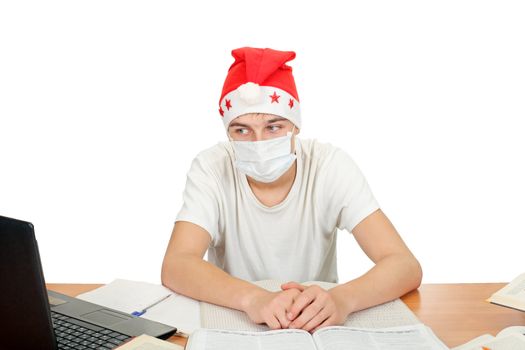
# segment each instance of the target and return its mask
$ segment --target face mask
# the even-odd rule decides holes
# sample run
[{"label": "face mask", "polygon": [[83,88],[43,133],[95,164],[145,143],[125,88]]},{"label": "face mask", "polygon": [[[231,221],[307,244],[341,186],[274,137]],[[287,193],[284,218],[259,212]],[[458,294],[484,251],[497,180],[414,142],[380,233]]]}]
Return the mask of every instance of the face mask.
[{"label": "face mask", "polygon": [[296,155],[291,153],[291,144],[292,132],[288,132],[286,136],[276,138],[262,141],[231,141],[235,152],[235,165],[239,171],[247,175],[260,182],[269,183],[275,181],[287,171],[292,165],[296,158]]}]

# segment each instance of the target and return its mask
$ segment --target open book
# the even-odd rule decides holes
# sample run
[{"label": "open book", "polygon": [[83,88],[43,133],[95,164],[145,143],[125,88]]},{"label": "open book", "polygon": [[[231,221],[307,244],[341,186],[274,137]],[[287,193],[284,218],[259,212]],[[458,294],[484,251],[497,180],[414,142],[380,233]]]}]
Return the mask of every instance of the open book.
[{"label": "open book", "polygon": [[229,350],[233,348],[237,350],[363,350],[397,349],[410,350],[449,350],[439,340],[430,329],[422,324],[417,325],[377,329],[343,327],[339,326],[325,327],[311,334],[302,330],[276,330],[264,332],[248,332],[202,329],[198,330],[190,336],[186,350]]},{"label": "open book", "polygon": [[496,337],[489,334],[482,335],[460,346],[454,348],[451,350],[479,350],[484,348],[494,350],[508,350],[525,349],[525,326],[512,326],[504,329],[498,333]]},{"label": "open book", "polygon": [[[107,285],[77,296],[81,299],[131,314],[147,310],[140,317],[149,319],[175,327],[182,333],[189,334],[200,328],[249,331],[269,331],[268,326],[253,323],[244,312],[204,302],[200,302],[175,293],[164,286],[141,282],[131,281],[118,279]],[[351,314],[343,325],[352,327],[379,328],[402,326],[418,324],[419,320],[400,299]],[[281,290],[281,282],[273,280],[254,282],[263,288],[272,291]],[[317,284],[326,289],[330,289],[338,284],[323,282],[306,282],[305,285]]]},{"label": "open book", "polygon": [[488,300],[489,302],[500,305],[520,310],[525,312],[525,272],[517,277],[504,287],[492,295]]}]

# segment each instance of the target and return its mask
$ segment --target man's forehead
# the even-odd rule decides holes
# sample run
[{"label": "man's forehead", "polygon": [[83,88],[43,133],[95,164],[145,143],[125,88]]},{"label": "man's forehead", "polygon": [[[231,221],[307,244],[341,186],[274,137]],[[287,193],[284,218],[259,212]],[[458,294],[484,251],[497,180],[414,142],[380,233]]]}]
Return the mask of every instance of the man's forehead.
[{"label": "man's forehead", "polygon": [[236,118],[231,121],[230,126],[233,126],[239,124],[245,125],[252,124],[267,123],[279,121],[288,121],[288,119],[275,115],[271,114],[255,113],[251,113],[249,114],[245,114],[240,116]]}]

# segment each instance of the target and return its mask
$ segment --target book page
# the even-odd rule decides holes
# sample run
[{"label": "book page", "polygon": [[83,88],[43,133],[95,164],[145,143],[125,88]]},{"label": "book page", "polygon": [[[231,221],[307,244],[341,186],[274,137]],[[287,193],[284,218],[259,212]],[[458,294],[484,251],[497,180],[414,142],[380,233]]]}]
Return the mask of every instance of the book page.
[{"label": "book page", "polygon": [[307,332],[299,330],[277,330],[265,332],[247,332],[222,330],[200,329],[193,333],[190,337],[185,350],[229,350],[233,349],[240,350],[316,350],[315,345],[310,334]]},{"label": "book page", "polygon": [[391,350],[395,349],[402,350],[444,350],[448,349],[433,333],[429,328],[419,323],[418,325],[382,329],[351,328],[347,327],[330,327],[324,328],[314,333],[313,338],[319,350],[374,350],[387,349]]},{"label": "book page", "polygon": [[108,284],[77,296],[77,298],[86,301],[107,307],[130,314],[135,311],[140,311],[147,307],[151,304],[173,293],[172,291],[165,287],[160,285],[156,285],[148,283],[121,279],[117,279]]},{"label": "book page", "polygon": [[500,290],[493,294],[489,299],[489,301],[494,303],[519,309],[525,312],[525,273],[520,275]]},{"label": "book page", "polygon": [[525,324],[522,326],[510,326],[503,329],[495,336],[497,337],[501,337],[506,336],[512,334],[516,334],[525,336]]},{"label": "book page", "polygon": [[179,294],[174,293],[169,298],[151,308],[143,315],[140,317],[150,320],[162,323],[177,328],[177,332],[189,335],[197,329],[201,327],[200,310],[200,304],[198,301]]},{"label": "book page", "polygon": [[486,334],[475,338],[462,345],[456,347],[450,350],[480,350],[484,346],[493,350],[506,350],[525,349],[525,326],[509,326],[499,332],[496,337]]},{"label": "book page", "polygon": [[[416,324],[420,322],[412,312],[400,299],[398,299],[364,310],[349,315],[344,325],[352,327],[377,328],[392,327]],[[203,328],[235,330],[252,331],[268,331],[271,329],[265,325],[257,324],[253,323],[245,313],[240,311],[212,304],[201,302],[201,320]],[[271,291],[280,291],[282,282],[274,280],[262,280],[254,283],[257,285]],[[316,284],[327,290],[336,286],[336,283],[310,281],[302,284],[309,285]]]},{"label": "book page", "polygon": [[492,350],[512,350],[525,349],[525,336],[517,334],[511,334],[506,336],[501,337],[497,337],[491,341],[488,342],[482,345]]},{"label": "book page", "polygon": [[459,346],[453,348],[450,350],[477,350],[481,349],[482,348],[480,347],[489,341],[495,338],[495,337],[489,334],[484,334],[465,343]]}]

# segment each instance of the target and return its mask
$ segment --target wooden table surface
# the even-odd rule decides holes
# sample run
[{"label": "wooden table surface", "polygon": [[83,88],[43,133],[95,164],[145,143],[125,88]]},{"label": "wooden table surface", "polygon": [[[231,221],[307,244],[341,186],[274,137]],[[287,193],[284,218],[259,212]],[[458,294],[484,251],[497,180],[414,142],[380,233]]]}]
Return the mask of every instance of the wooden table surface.
[{"label": "wooden table surface", "polygon": [[[462,344],[480,335],[488,333],[494,335],[505,327],[518,325],[525,326],[525,312],[515,310],[491,304],[485,301],[490,295],[505,285],[501,283],[485,283],[481,284],[424,284],[417,290],[407,294],[401,298],[423,323],[432,328],[434,332],[447,346],[452,347]],[[74,296],[101,286],[100,284],[47,284],[48,289],[68,295]],[[186,342],[186,338],[175,336],[168,340],[183,346]]]}]

